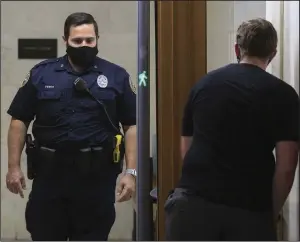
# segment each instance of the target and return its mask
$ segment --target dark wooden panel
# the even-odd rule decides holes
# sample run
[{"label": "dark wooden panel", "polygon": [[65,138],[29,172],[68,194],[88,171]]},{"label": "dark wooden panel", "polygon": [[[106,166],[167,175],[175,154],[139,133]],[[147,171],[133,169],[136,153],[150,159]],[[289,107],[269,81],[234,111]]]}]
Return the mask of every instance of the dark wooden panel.
[{"label": "dark wooden panel", "polygon": [[[159,240],[164,240],[164,203],[170,189],[173,185],[173,162],[174,158],[172,153],[173,147],[173,118],[174,114],[173,109],[173,61],[173,1],[158,1],[157,4],[157,77],[157,103],[158,101],[157,110],[157,138],[158,144],[157,148],[158,156],[158,214],[157,225],[158,231],[157,235]],[[168,169],[169,174],[165,175]]]},{"label": "dark wooden panel", "polygon": [[158,240],[164,240],[164,204],[169,192],[176,184],[180,175],[182,163],[180,156],[180,144],[181,120],[183,111],[190,89],[198,79],[206,73],[206,1],[157,1],[157,52],[157,99],[158,103],[157,107],[158,147],[158,195],[159,199],[158,206]]}]

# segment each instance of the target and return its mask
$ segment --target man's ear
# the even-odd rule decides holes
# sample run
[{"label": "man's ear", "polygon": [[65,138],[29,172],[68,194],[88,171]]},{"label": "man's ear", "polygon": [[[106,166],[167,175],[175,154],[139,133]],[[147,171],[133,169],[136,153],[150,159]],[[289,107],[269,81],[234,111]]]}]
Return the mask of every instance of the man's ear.
[{"label": "man's ear", "polygon": [[276,52],[273,52],[268,61],[268,64],[273,60],[277,53],[277,50],[274,51]]},{"label": "man's ear", "polygon": [[62,36],[62,38],[65,43],[66,45],[67,43],[65,36]]},{"label": "man's ear", "polygon": [[241,58],[240,49],[238,44],[235,44],[235,51],[236,57],[238,61],[239,62]]}]

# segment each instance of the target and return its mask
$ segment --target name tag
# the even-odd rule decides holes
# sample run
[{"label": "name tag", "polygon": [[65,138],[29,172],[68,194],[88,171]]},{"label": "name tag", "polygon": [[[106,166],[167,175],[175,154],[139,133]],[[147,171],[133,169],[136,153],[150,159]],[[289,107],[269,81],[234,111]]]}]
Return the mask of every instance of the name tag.
[{"label": "name tag", "polygon": [[45,85],[45,88],[48,89],[53,89],[55,87],[51,85]]}]

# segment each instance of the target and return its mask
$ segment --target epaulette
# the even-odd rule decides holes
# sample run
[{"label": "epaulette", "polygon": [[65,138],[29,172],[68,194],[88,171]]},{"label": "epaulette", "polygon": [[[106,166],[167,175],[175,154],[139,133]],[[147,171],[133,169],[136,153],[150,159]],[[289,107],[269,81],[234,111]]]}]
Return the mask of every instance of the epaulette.
[{"label": "epaulette", "polygon": [[49,59],[42,61],[34,66],[33,68],[35,68],[45,65],[53,63],[57,63],[61,58],[59,57],[60,58],[55,58]]}]

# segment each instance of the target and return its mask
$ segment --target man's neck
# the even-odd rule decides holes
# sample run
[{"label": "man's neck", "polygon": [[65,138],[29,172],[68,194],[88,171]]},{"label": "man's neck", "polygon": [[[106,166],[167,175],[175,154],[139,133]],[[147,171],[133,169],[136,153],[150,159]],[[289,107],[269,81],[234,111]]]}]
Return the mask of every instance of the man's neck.
[{"label": "man's neck", "polygon": [[75,72],[80,73],[84,71],[85,70],[81,67],[77,66],[78,65],[73,64],[72,60],[68,57],[68,60],[72,68]]},{"label": "man's neck", "polygon": [[244,57],[240,62],[241,64],[245,63],[243,64],[249,64],[254,65],[264,70],[266,70],[266,69],[268,65],[269,64],[264,61],[260,59],[253,57]]}]

